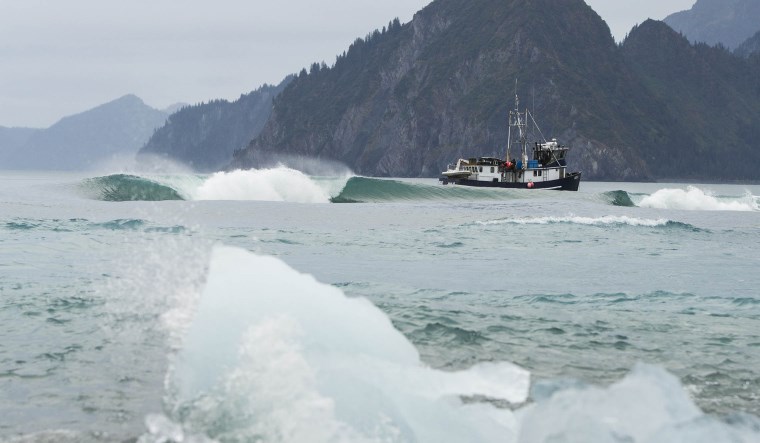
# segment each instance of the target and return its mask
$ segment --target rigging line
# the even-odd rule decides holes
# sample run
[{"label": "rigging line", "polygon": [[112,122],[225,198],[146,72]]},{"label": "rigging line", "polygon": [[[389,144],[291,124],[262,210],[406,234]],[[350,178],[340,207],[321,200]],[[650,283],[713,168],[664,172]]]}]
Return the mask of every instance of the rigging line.
[{"label": "rigging line", "polygon": [[537,124],[532,113],[531,112],[530,117],[533,122],[535,127],[538,131],[540,136],[541,136],[541,140],[542,138],[545,144],[547,141],[540,128]]}]

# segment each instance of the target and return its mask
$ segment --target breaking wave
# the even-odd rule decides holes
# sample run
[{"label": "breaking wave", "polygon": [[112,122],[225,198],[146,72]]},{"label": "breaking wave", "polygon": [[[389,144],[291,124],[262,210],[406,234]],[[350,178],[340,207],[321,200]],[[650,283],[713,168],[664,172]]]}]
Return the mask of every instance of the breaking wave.
[{"label": "breaking wave", "polygon": [[[220,172],[210,175],[139,175],[117,174],[87,179],[81,185],[87,195],[99,200],[119,202],[124,201],[205,200],[280,201],[299,203],[361,203],[407,201],[486,200],[511,200],[529,198],[546,198],[556,193],[518,190],[448,186],[422,182],[353,176],[325,177],[309,176],[297,170],[282,166],[268,169],[237,170],[229,172]],[[760,211],[760,199],[748,192],[742,197],[716,197],[696,187],[684,189],[662,189],[650,195],[634,194],[621,190],[610,191],[599,194],[578,195],[572,193],[563,197],[600,200],[612,206],[689,210]]]},{"label": "breaking wave", "polygon": [[330,199],[330,190],[329,181],[320,182],[299,171],[283,167],[270,169],[252,170],[237,170],[230,172],[219,172],[212,175],[192,193],[195,200],[238,200],[261,201],[282,201],[302,203],[328,203]]},{"label": "breaking wave", "polygon": [[243,170],[216,173],[209,176],[185,174],[179,175],[146,175],[142,176],[117,174],[87,179],[82,184],[85,193],[95,199],[107,201],[154,201],[177,200],[237,200],[260,201],[284,201],[302,203],[328,203],[332,195],[337,195],[345,185],[349,177],[326,178],[310,177],[299,171],[284,167],[271,168],[273,169]]},{"label": "breaking wave", "polygon": [[[605,388],[548,380],[538,382],[529,390],[529,373],[511,364],[488,362],[457,372],[444,372],[425,367],[413,345],[395,329],[387,316],[364,298],[348,298],[339,290],[293,270],[277,258],[255,255],[240,249],[220,246],[213,249],[205,287],[193,312],[175,326],[186,335],[167,375],[165,411],[145,417],[146,431],[138,442],[203,441],[332,442],[336,441],[391,442],[414,441],[458,442],[607,441],[750,442],[760,437],[760,421],[754,416],[739,416],[723,422],[700,411],[676,377],[657,367],[638,364],[626,378]],[[424,334],[452,336],[454,340],[478,340],[465,332],[432,326],[425,328]]]},{"label": "breaking wave", "polygon": [[472,200],[517,198],[515,191],[435,185],[395,180],[361,177],[357,176],[321,177],[309,176],[297,170],[281,166],[269,169],[238,170],[229,172],[219,172],[209,176],[193,175],[150,175],[142,176],[118,174],[84,180],[83,186],[87,194],[99,200],[112,201],[209,200],[282,201],[300,203],[354,203],[464,199]]},{"label": "breaking wave", "polygon": [[662,189],[650,195],[646,196],[639,202],[638,206],[651,208],[699,211],[760,211],[760,206],[758,203],[758,198],[747,191],[743,197],[727,196],[715,196],[708,192],[693,186],[689,186],[686,190],[682,189]]}]

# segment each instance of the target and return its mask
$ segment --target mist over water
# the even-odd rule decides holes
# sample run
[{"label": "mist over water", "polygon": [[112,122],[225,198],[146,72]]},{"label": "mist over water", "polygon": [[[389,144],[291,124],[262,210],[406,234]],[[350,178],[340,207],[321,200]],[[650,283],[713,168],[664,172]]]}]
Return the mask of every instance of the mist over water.
[{"label": "mist over water", "polygon": [[[0,440],[19,441],[555,441],[759,441],[760,357],[760,301],[757,296],[758,189],[753,187],[610,184],[585,183],[579,193],[486,190],[441,186],[430,180],[385,180],[349,176],[312,176],[284,167],[212,175],[176,174],[6,176],[0,194],[0,321],[6,326],[0,358]],[[153,198],[174,193],[180,198]]]}]

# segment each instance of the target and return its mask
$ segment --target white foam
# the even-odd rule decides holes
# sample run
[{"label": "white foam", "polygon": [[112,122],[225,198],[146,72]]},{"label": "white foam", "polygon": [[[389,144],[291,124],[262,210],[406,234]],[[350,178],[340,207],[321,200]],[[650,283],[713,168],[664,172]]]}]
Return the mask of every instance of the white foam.
[{"label": "white foam", "polygon": [[477,222],[478,224],[485,225],[515,224],[526,225],[544,225],[558,223],[567,223],[596,226],[615,225],[623,225],[653,227],[663,226],[667,225],[669,221],[665,219],[644,219],[624,216],[583,217],[568,215],[570,216],[559,217],[549,216],[545,217],[517,218],[503,219]]},{"label": "white foam", "polygon": [[660,209],[667,209],[701,211],[756,211],[760,210],[758,205],[757,198],[748,192],[742,197],[738,197],[718,198],[703,190],[693,186],[689,186],[686,190],[682,189],[673,189],[669,188],[659,190],[653,194],[645,197],[639,202],[638,206]]},{"label": "white foam", "polygon": [[327,189],[318,185],[316,182],[300,171],[283,167],[271,168],[273,169],[247,170],[237,170],[229,172],[217,172],[210,177],[192,193],[193,199],[198,200],[247,200],[270,201],[283,201],[301,203],[328,203],[331,196]]},{"label": "white foam", "polygon": [[[526,400],[530,374],[510,363],[486,363],[455,373],[436,371],[423,365],[415,348],[392,325],[388,317],[364,298],[348,298],[337,288],[319,283],[310,276],[297,273],[278,259],[254,255],[239,249],[218,246],[213,252],[206,286],[171,376],[176,410],[182,410],[181,424],[188,434],[199,433],[224,440],[301,441],[493,441],[509,438],[515,428],[511,412],[486,405],[471,407],[462,404],[459,395],[481,395],[517,403]],[[160,427],[177,434],[172,426]]]}]

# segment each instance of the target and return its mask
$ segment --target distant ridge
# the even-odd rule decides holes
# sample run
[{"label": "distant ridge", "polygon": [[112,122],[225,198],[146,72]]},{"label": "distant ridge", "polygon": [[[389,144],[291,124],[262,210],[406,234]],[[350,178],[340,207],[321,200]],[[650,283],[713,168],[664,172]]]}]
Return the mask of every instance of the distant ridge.
[{"label": "distant ridge", "polygon": [[265,85],[252,92],[242,95],[237,101],[216,100],[206,103],[183,107],[170,116],[166,124],[155,132],[140,151],[140,156],[150,154],[163,156],[186,164],[200,171],[213,171],[221,169],[230,163],[234,151],[243,148],[259,134],[270,115],[274,99],[293,78],[289,77],[276,86]]},{"label": "distant ridge", "polygon": [[0,170],[1,170],[10,166],[9,160],[15,155],[16,151],[22,147],[35,133],[41,131],[40,129],[14,127],[8,128],[0,126]]},{"label": "distant ridge", "polygon": [[169,115],[173,114],[182,109],[186,107],[191,106],[189,104],[180,102],[181,103],[176,103],[169,106],[163,109],[160,110],[168,115]]},{"label": "distant ridge", "polygon": [[150,136],[167,119],[167,114],[146,105],[140,98],[130,94],[82,113],[63,118],[48,129],[36,131],[6,159],[2,166],[6,169],[86,170],[118,157],[131,158]]},{"label": "distant ridge", "polygon": [[760,55],[760,31],[759,31],[752,37],[751,37],[739,46],[734,52],[736,55],[747,58],[753,55]]},{"label": "distant ridge", "polygon": [[732,50],[736,48],[757,32],[760,31],[760,0],[698,0],[690,10],[678,12],[667,17],[663,21],[675,30],[682,33],[692,42],[702,42],[712,45],[720,44]]}]

